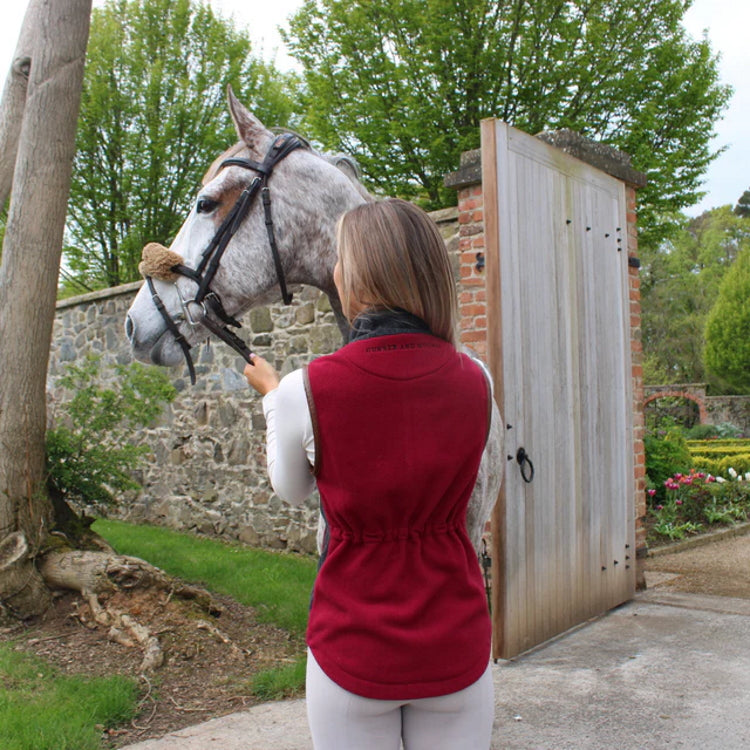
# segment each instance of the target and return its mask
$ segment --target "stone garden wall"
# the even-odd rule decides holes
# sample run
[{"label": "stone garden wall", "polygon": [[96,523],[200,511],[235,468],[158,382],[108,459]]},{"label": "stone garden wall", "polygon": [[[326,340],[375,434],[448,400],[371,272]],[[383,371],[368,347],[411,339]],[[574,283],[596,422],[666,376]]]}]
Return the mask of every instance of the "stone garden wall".
[{"label": "stone garden wall", "polygon": [[[265,472],[265,427],[260,398],[249,388],[242,374],[244,361],[224,344],[215,343],[195,351],[197,385],[191,386],[185,365],[171,369],[171,377],[180,394],[157,421],[134,439],[146,442],[151,451],[136,477],[143,490],[122,498],[118,506],[108,512],[112,516],[241,540],[247,544],[314,553],[318,511],[315,497],[295,509],[280,500],[271,489]],[[90,353],[102,356],[104,378],[112,376],[112,365],[133,361],[124,331],[125,314],[142,282],[138,282],[58,302],[49,367],[48,389],[53,417],[62,396],[55,383],[67,363],[76,362]],[[297,288],[294,301],[289,308],[280,304],[251,310],[243,319],[241,334],[253,350],[273,363],[282,375],[341,345],[341,337],[326,297],[314,288]],[[458,274],[457,209],[446,209],[433,214],[450,248]]]},{"label": "stone garden wall", "polygon": [[[645,403],[647,404],[660,398],[668,397],[692,401],[697,405],[700,423],[715,425],[730,423],[740,429],[743,435],[750,436],[750,396],[706,396],[707,384],[691,383],[687,384],[653,385],[645,387]],[[680,421],[685,411],[681,405],[677,403],[669,413]]]}]

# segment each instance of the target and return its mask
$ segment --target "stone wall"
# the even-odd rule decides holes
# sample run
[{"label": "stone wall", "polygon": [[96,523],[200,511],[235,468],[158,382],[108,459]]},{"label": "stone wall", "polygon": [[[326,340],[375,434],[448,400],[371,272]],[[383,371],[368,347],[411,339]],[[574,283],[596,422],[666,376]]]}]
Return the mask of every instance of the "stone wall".
[{"label": "stone wall", "polygon": [[727,422],[732,424],[739,428],[745,437],[750,437],[750,396],[712,396],[705,399],[708,424],[718,425]]},{"label": "stone wall", "polygon": [[706,396],[707,386],[703,384],[682,384],[654,385],[645,387],[645,403],[649,403],[657,399],[667,397],[675,397],[694,401],[698,406],[700,423],[705,424],[717,425],[728,422],[739,428],[745,436],[750,436],[750,396]]},{"label": "stone wall", "polygon": [[[314,553],[318,513],[316,496],[295,508],[281,501],[271,490],[265,471],[265,426],[260,399],[248,386],[242,374],[244,361],[224,344],[216,342],[195,352],[197,383],[192,387],[184,364],[170,370],[179,395],[160,418],[133,439],[145,442],[151,450],[137,478],[143,490],[121,499],[120,505],[109,512],[112,516],[240,540],[252,545]],[[90,353],[102,356],[104,379],[113,376],[113,365],[130,363],[133,359],[124,332],[125,314],[142,281],[58,302],[49,367],[50,414],[54,416],[62,396],[55,383],[67,363],[75,362]],[[314,288],[297,287],[291,307],[280,304],[251,310],[244,318],[240,333],[252,348],[284,374],[341,345],[341,337],[326,297]],[[450,248],[458,274],[457,209],[446,209],[433,214]]]}]

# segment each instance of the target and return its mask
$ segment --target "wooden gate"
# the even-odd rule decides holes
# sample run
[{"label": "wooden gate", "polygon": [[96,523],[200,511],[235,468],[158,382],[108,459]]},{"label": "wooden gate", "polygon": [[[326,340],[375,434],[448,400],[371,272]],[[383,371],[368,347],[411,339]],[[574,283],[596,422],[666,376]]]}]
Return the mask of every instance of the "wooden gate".
[{"label": "wooden gate", "polygon": [[503,490],[493,516],[493,657],[509,658],[633,597],[635,585],[634,461],[625,188],[624,183],[533,137],[492,119],[482,123],[482,177],[485,212],[489,360],[505,422],[508,463]]}]

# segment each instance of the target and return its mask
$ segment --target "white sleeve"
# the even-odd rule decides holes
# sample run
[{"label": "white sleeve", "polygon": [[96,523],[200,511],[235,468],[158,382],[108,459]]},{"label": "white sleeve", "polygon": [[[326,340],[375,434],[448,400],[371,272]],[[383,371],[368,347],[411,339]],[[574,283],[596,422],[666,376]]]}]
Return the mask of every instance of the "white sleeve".
[{"label": "white sleeve", "polygon": [[315,450],[313,428],[305,391],[302,370],[296,370],[283,378],[277,388],[265,395],[262,402],[266,423],[267,463],[269,478],[274,491],[284,500],[294,505],[298,505],[315,490],[316,484],[311,468],[315,461]]},{"label": "white sleeve", "polygon": [[468,533],[475,549],[479,551],[485,526],[495,504],[502,482],[505,462],[504,445],[504,425],[500,411],[494,398],[493,382],[488,367],[472,353],[467,351],[472,360],[482,368],[488,379],[492,399],[489,432],[481,460],[476,483],[469,501],[466,520]]}]

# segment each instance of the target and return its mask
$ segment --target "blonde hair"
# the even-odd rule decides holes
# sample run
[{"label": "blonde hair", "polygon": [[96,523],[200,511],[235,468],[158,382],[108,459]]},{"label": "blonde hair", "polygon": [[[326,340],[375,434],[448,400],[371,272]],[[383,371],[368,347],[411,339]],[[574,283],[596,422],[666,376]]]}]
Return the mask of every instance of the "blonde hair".
[{"label": "blonde hair", "polygon": [[361,204],[344,214],[337,224],[337,238],[344,312],[348,318],[353,299],[370,310],[402,308],[423,320],[435,335],[457,345],[457,324],[456,285],[447,249],[436,225],[421,209],[399,198]]}]

